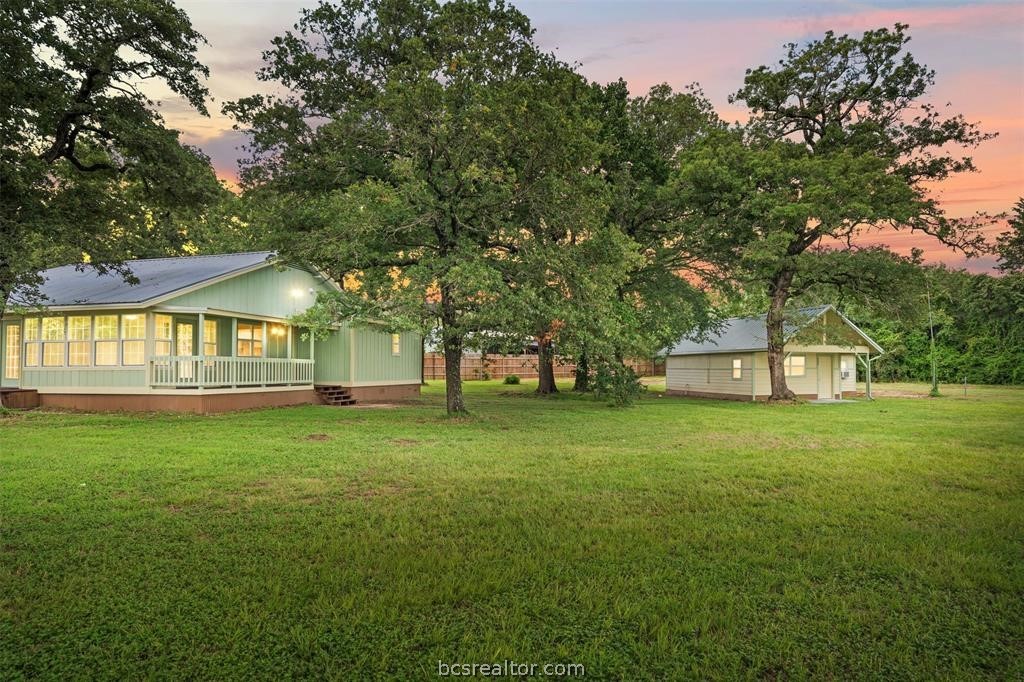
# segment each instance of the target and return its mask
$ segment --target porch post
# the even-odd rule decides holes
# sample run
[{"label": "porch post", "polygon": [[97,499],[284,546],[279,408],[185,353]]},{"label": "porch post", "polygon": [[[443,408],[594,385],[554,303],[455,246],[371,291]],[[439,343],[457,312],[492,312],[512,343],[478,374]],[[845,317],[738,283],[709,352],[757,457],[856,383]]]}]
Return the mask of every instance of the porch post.
[{"label": "porch post", "polygon": [[[155,313],[147,311],[145,314],[145,329],[144,352],[146,367],[146,380],[147,390],[151,388],[153,383],[153,363],[152,358],[154,354],[155,346]],[[92,323],[90,320],[90,339],[93,333],[91,329]],[[90,340],[90,346],[95,345]],[[92,353],[92,348],[90,348],[90,357]]]},{"label": "porch post", "polygon": [[866,357],[867,357],[866,366],[866,396],[868,400],[873,400],[871,389],[871,357],[869,352]]},{"label": "porch post", "polygon": [[833,394],[839,393],[839,399],[842,399],[842,372],[841,368],[842,362],[842,354],[834,354],[832,363],[833,385]]},{"label": "porch post", "polygon": [[198,349],[199,363],[198,374],[199,390],[202,390],[206,382],[205,371],[205,314],[199,311],[198,318]]},{"label": "porch post", "polygon": [[[231,317],[231,340],[230,357],[237,358],[237,340],[238,322],[237,318]],[[238,366],[238,360],[234,358],[230,364],[231,382],[233,388],[237,388]]]},{"label": "porch post", "polygon": [[[262,321],[262,331],[261,358],[268,358],[267,354],[269,342],[268,335],[268,326],[266,321]],[[261,386],[266,387],[266,377],[267,367],[266,363],[260,363],[259,367],[259,371],[261,382]]]}]

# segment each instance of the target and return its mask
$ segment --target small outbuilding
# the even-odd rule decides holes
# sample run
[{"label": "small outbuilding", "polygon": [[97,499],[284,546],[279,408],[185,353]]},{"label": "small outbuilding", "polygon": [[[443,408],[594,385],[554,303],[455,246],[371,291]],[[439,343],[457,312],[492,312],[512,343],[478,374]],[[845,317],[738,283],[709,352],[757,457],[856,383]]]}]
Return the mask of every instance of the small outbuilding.
[{"label": "small outbuilding", "polygon": [[[666,370],[666,394],[737,400],[766,400],[771,394],[767,352],[766,315],[725,320],[717,332],[700,341],[684,339],[667,351]],[[878,344],[831,305],[799,309],[785,325],[784,365],[787,384],[799,397],[807,399],[838,399],[855,395],[858,363],[865,368],[869,398],[871,360],[885,352]]]}]

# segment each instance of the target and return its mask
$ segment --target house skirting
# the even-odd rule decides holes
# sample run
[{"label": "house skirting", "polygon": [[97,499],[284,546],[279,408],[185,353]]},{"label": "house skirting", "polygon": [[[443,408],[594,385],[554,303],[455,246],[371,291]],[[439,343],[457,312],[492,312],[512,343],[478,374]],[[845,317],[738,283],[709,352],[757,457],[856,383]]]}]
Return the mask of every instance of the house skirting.
[{"label": "house skirting", "polygon": [[[757,395],[755,399],[749,394],[731,394],[700,391],[670,389],[665,391],[666,395],[674,396],[741,401],[768,401],[769,395]],[[815,400],[820,397],[816,394],[797,394],[798,398],[806,400]],[[843,399],[853,398],[857,396],[857,391],[844,391],[840,394]]]},{"label": "house skirting", "polygon": [[361,402],[386,402],[408,400],[419,396],[421,387],[419,382],[414,383],[365,386],[352,386],[348,387],[352,397]]},{"label": "house skirting", "polygon": [[[753,400],[761,401],[765,401],[770,397],[767,395],[757,395],[755,398],[748,393],[746,394],[721,393],[701,391],[669,389],[665,391],[665,395],[675,396],[725,400],[744,401],[749,402]],[[806,400],[813,400],[818,398],[818,394],[797,394],[797,397]]]},{"label": "house skirting", "polygon": [[319,399],[314,390],[310,388],[299,390],[215,393],[137,394],[43,393],[39,393],[40,406],[81,411],[126,411],[139,412],[166,411],[205,414],[257,408],[319,403]]},{"label": "house skirting", "polygon": [[[259,408],[322,403],[321,398],[313,388],[289,388],[280,390],[256,389],[215,389],[203,391],[187,390],[151,392],[98,393],[76,392],[42,392],[38,394],[39,405],[43,407],[94,412],[117,411],[147,412],[162,411],[205,414]],[[385,402],[406,400],[420,396],[420,383],[349,387],[352,397],[361,402]]]},{"label": "house skirting", "polygon": [[0,389],[0,406],[15,409],[31,409],[39,406],[40,402],[38,393],[34,390],[14,389],[6,389]]}]

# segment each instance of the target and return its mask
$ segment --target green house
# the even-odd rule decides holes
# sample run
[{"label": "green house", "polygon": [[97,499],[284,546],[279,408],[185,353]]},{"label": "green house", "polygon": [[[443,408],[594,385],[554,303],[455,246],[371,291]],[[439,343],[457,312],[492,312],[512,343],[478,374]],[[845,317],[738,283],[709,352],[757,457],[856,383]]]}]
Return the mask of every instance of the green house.
[{"label": "green house", "polygon": [[313,304],[318,292],[337,290],[337,284],[313,268],[276,262],[273,252],[248,253],[138,260],[126,264],[136,280],[129,284],[121,275],[68,265],[41,272],[43,306],[25,314],[6,314],[0,327],[1,388],[9,395],[15,390],[37,393],[41,405],[84,410],[167,410],[210,412],[256,407],[323,402],[334,404],[403,399],[418,395],[422,376],[421,336],[411,332],[393,334],[371,328],[340,325],[325,338],[316,339],[287,321]]}]

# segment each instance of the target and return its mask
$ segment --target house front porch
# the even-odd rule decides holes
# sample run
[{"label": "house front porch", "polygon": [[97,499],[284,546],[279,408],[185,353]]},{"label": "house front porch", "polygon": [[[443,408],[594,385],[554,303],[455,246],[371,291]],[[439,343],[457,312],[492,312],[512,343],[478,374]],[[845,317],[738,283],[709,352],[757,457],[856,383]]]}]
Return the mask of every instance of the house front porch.
[{"label": "house front porch", "polygon": [[218,388],[292,386],[312,386],[314,378],[314,360],[310,359],[222,356],[157,356],[150,359],[148,365],[148,384],[155,388]]}]

